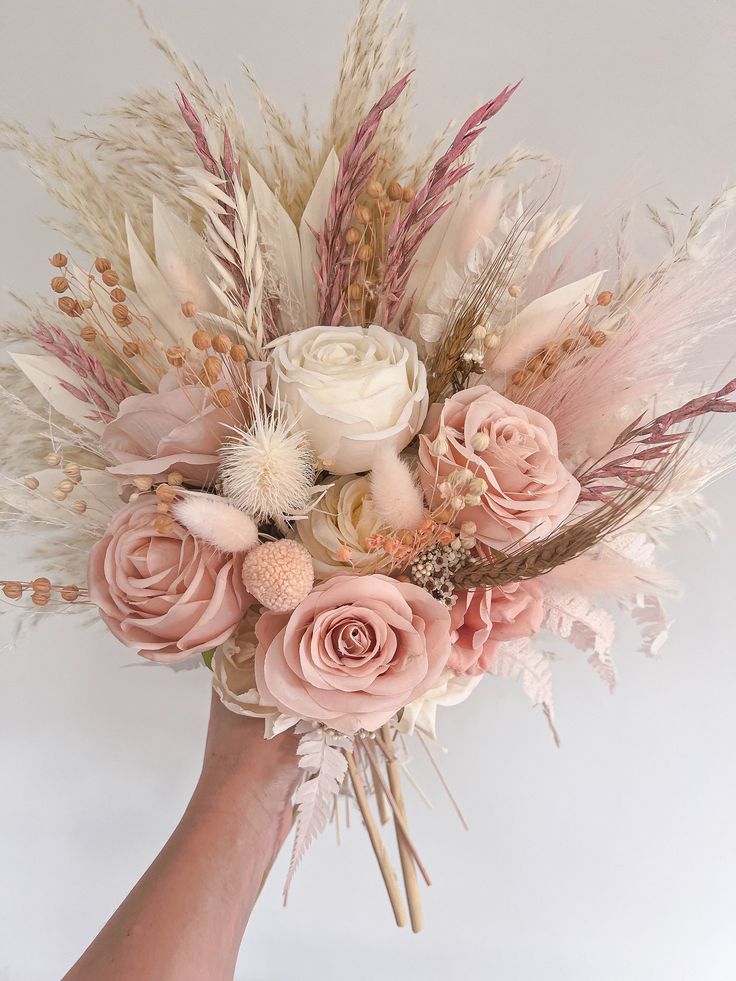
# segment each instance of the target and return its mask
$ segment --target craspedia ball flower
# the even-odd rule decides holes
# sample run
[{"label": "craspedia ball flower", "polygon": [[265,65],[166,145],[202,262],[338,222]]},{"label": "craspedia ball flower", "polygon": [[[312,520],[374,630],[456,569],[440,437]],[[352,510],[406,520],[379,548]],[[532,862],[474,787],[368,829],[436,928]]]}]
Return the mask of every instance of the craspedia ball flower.
[{"label": "craspedia ball flower", "polygon": [[243,561],[243,581],[247,589],[263,607],[275,612],[287,612],[292,610],[309,594],[314,582],[314,573],[311,556],[305,547],[296,541],[283,539],[261,545],[249,552]]}]

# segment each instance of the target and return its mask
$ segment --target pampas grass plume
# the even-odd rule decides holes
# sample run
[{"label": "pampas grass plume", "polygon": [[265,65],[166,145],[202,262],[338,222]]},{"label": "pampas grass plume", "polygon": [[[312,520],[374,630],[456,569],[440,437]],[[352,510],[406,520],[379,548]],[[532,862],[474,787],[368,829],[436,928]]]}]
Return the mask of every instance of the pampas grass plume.
[{"label": "pampas grass plume", "polygon": [[393,531],[417,529],[424,517],[424,505],[423,496],[408,465],[391,450],[381,448],[375,455],[370,480],[373,508],[381,523]]},{"label": "pampas grass plume", "polygon": [[225,552],[235,553],[248,551],[258,543],[258,528],[251,518],[223,498],[208,494],[193,493],[187,494],[172,505],[171,514],[197,538]]}]

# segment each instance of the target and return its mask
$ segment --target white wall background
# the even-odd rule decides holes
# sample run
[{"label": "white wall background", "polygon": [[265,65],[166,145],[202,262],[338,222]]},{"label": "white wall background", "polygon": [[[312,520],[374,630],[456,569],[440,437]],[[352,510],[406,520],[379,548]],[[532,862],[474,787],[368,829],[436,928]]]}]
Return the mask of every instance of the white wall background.
[{"label": "white wall background", "polygon": [[[676,626],[661,661],[644,661],[626,630],[619,644],[620,687],[612,699],[579,656],[569,655],[557,665],[557,715],[564,745],[555,751],[541,716],[528,708],[521,692],[488,680],[463,710],[442,717],[447,774],[472,824],[464,833],[429,773],[419,768],[436,804],[431,813],[413,798],[411,820],[435,884],[426,896],[426,931],[418,937],[394,928],[366,836],[355,826],[339,851],[329,834],[314,847],[297,879],[287,911],[279,904],[285,864],[276,867],[249,928],[237,978],[262,981],[463,977],[472,981],[726,981],[736,977],[736,804],[732,557],[736,536],[732,482],[723,482],[711,494],[726,518],[716,547],[689,533],[669,555],[669,567],[686,582],[687,599],[673,605]],[[209,676],[143,666],[100,628],[80,635],[69,620],[48,620],[2,652],[0,692],[0,980],[44,981],[61,976],[147,866],[177,821],[197,776],[206,722]],[[485,152],[499,154],[517,142],[547,149],[568,163],[567,198],[606,207],[632,185],[641,200],[669,194],[688,207],[709,197],[734,170],[735,6],[728,0],[588,1],[408,0],[418,48],[417,130],[423,138],[523,75],[525,84],[488,130]],[[172,79],[124,1],[4,0],[0,14],[0,110],[40,129],[49,121],[78,128],[121,93]],[[239,58],[246,57],[268,90],[287,107],[307,97],[314,108],[327,105],[352,2],[147,0],[150,16],[218,79],[230,76],[240,91]],[[46,289],[48,255],[63,243],[37,220],[52,211],[43,193],[13,158],[0,157],[0,282],[26,293]],[[41,574],[23,556],[23,541],[0,540],[3,575]],[[733,357],[733,340],[723,339],[720,361]],[[9,615],[0,626],[4,640],[12,633]]]}]

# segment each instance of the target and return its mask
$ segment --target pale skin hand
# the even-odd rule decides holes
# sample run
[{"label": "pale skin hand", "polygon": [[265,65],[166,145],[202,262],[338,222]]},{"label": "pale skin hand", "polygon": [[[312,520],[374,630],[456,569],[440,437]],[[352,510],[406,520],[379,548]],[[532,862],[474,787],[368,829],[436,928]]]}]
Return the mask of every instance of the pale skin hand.
[{"label": "pale skin hand", "polygon": [[264,879],[291,827],[291,797],[298,778],[295,750],[297,741],[291,733],[264,741],[262,721],[231,714],[213,693],[203,770],[194,793],[181,821],[156,859],[63,981],[203,981],[231,981],[244,930]]}]

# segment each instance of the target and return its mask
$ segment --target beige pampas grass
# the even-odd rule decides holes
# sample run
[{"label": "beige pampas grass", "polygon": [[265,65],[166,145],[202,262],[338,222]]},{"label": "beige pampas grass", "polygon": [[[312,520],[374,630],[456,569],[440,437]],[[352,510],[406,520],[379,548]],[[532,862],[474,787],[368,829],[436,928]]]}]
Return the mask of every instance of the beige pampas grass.
[{"label": "beige pampas grass", "polygon": [[399,458],[393,450],[382,449],[376,453],[370,478],[371,494],[374,511],[382,524],[393,531],[406,530],[414,530],[419,527],[425,515],[423,495],[408,464]]}]

